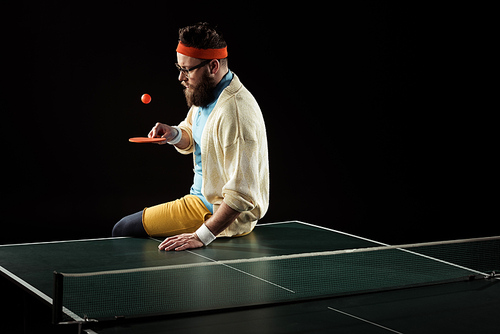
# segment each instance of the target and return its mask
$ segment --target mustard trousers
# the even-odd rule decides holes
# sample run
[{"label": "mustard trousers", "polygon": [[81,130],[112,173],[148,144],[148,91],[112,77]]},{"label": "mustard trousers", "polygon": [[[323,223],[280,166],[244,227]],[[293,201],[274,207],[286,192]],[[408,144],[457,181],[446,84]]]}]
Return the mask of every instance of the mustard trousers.
[{"label": "mustard trousers", "polygon": [[143,209],[142,220],[143,226],[147,234],[152,237],[167,237],[185,233],[193,233],[208,219],[213,215],[198,197],[193,195],[187,195],[174,201],[161,204]]}]

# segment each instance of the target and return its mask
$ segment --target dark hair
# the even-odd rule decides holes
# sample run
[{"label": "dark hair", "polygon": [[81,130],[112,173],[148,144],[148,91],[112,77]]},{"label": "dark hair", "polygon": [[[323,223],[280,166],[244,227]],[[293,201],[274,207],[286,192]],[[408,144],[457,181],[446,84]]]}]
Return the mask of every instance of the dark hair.
[{"label": "dark hair", "polygon": [[227,45],[221,33],[215,28],[204,22],[199,23],[179,29],[179,40],[187,46],[196,48],[201,49],[217,49],[226,47]]}]

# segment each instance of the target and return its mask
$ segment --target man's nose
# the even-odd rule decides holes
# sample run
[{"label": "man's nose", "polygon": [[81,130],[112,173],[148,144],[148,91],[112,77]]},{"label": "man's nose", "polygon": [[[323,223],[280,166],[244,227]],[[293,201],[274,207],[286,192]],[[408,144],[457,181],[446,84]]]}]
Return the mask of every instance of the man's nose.
[{"label": "man's nose", "polygon": [[187,78],[186,74],[182,71],[180,71],[179,74],[178,80],[182,82],[183,81],[187,80]]}]

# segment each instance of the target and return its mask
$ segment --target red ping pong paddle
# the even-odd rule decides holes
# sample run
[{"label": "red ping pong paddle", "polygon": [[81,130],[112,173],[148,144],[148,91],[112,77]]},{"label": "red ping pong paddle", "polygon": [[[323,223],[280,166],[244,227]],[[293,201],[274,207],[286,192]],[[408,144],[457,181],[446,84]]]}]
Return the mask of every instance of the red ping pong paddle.
[{"label": "red ping pong paddle", "polygon": [[167,140],[164,138],[157,138],[139,137],[132,137],[134,138],[129,138],[129,142],[138,143],[152,143],[161,142]]}]

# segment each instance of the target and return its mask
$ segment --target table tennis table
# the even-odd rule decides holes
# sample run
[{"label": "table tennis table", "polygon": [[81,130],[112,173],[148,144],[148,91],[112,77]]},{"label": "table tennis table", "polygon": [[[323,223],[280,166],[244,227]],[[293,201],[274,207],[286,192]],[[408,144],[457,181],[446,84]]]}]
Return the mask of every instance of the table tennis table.
[{"label": "table tennis table", "polygon": [[[161,241],[151,238],[107,238],[6,245],[0,245],[0,273],[6,278],[1,283],[19,287],[41,302],[41,309],[61,309],[64,324],[53,325],[59,331],[97,333],[162,333],[170,331],[217,333],[233,332],[244,333],[289,333],[304,332],[321,333],[325,332],[346,333],[472,333],[486,331],[494,332],[500,330],[500,284],[498,276],[469,275],[459,279],[394,289],[390,288],[358,290],[353,293],[343,292],[338,294],[322,293],[305,297],[299,293],[304,282],[288,276],[278,281],[279,271],[284,270],[275,260],[298,259],[297,276],[316,260],[307,257],[300,261],[302,254],[322,254],[326,252],[350,254],[352,250],[374,249],[389,245],[350,234],[298,221],[276,223],[259,224],[251,234],[237,238],[219,238],[208,247],[180,252],[160,252],[157,247]],[[149,315],[136,316],[122,315],[126,310],[109,310],[115,317],[99,321],[84,315],[55,295],[57,273],[103,273],[108,276],[121,275],[128,271],[158,270],[165,269],[174,289],[179,302],[170,309]],[[356,282],[364,279],[356,269],[347,268],[345,277],[339,274],[328,278],[319,278],[320,285],[330,284],[323,279],[331,281],[349,280]],[[212,269],[221,267],[226,270],[213,279],[220,287],[203,290],[198,287]],[[217,303],[226,288],[235,283],[241,295],[227,305]],[[237,269],[238,260],[251,265],[256,271]],[[99,289],[92,284],[85,294],[102,294]],[[176,276],[190,270],[196,270],[184,276]],[[371,269],[366,269],[368,277],[372,276]],[[388,276],[394,269],[386,268]],[[398,248],[393,248],[395,252],[404,253]],[[321,276],[321,269],[313,274]],[[100,296],[89,296],[90,301]],[[152,294],[163,293],[153,289]],[[44,310],[31,309],[30,313]]]}]

